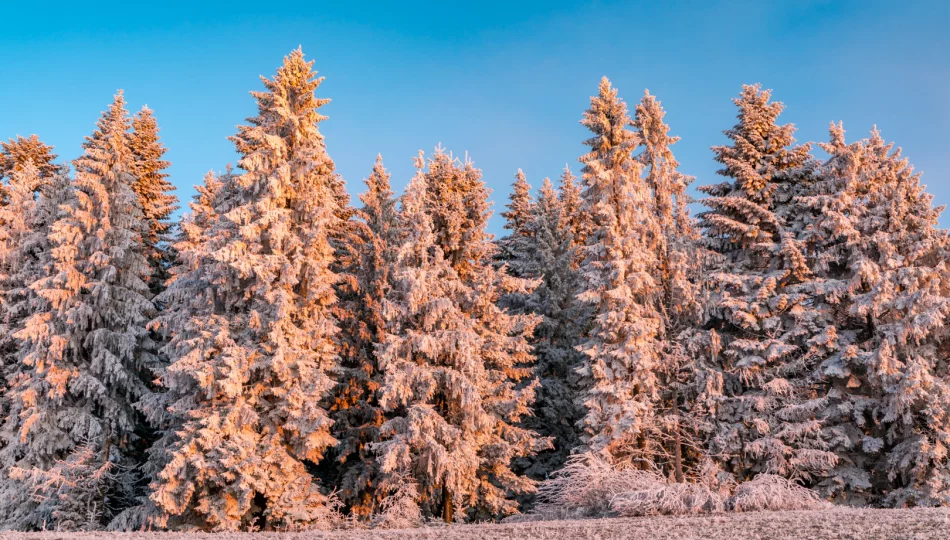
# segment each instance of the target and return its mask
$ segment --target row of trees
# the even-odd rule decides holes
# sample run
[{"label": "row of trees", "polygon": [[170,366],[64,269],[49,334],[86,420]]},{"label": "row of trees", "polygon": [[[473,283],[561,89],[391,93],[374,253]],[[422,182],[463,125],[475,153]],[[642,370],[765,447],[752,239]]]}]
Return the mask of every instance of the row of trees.
[{"label": "row of trees", "polygon": [[491,195],[476,167],[441,150],[416,159],[417,172],[400,198],[379,158],[354,209],[318,129],[320,80],[298,49],[255,96],[259,112],[231,138],[240,154],[239,169],[208,175],[173,235],[170,219],[176,205],[155,120],[147,108],[130,119],[120,92],[69,171],[35,136],[3,142],[0,220],[0,347],[4,380],[0,432],[0,523],[7,529],[135,527],[229,530],[329,527],[343,518],[385,526],[425,520],[489,519],[513,513],[573,453],[591,452],[618,466],[658,471],[672,481],[725,485],[764,473],[782,474],[847,504],[940,505],[950,496],[947,456],[950,423],[945,324],[950,306],[947,235],[937,225],[938,212],[910,165],[877,134],[848,144],[841,126],[833,126],[824,161],[793,139],[794,127],[777,123],[782,107],[756,85],[742,88],[737,125],[725,132],[731,144],[713,148],[725,181],[703,188],[705,209],[692,219],[687,188],[693,179],[679,172],[661,104],[647,92],[631,113],[605,78],[582,121],[591,133],[579,180],[566,168],[557,188],[546,178],[536,196],[520,170],[504,213],[508,234],[496,242],[486,231]]}]

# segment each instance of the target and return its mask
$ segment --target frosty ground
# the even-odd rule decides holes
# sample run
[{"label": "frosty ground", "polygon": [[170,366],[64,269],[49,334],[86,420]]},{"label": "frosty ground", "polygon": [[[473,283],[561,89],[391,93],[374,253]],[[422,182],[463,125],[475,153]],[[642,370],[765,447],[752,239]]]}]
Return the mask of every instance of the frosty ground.
[{"label": "frosty ground", "polygon": [[757,512],[688,517],[660,517],[539,522],[514,524],[465,525],[388,531],[378,530],[329,532],[198,534],[160,532],[148,533],[60,533],[54,532],[32,533],[0,533],[0,539],[35,540],[246,540],[277,538],[284,540],[358,540],[381,539],[403,540],[426,539],[480,540],[495,539],[541,540],[608,539],[688,540],[693,539],[726,540],[753,539],[847,539],[874,540],[950,538],[950,509],[904,509],[900,510],[835,509],[814,511]]}]

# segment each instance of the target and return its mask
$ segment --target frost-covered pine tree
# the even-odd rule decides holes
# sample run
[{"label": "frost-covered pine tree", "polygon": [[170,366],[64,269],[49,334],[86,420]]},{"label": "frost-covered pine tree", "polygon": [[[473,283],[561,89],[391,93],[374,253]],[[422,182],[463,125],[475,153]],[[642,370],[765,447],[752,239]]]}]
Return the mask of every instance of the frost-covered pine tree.
[{"label": "frost-covered pine tree", "polygon": [[738,123],[725,133],[733,144],[713,148],[726,182],[699,188],[709,196],[702,201],[709,209],[698,216],[709,247],[722,258],[708,276],[711,348],[720,365],[722,381],[710,380],[713,390],[709,405],[716,430],[709,441],[711,454],[718,457],[723,468],[741,480],[764,471],[802,479],[820,478],[836,461],[823,434],[818,413],[823,402],[813,374],[824,352],[813,340],[825,323],[821,314],[808,300],[812,276],[799,235],[795,197],[808,192],[812,165],[808,145],[794,146],[794,126],[776,124],[784,105],[770,101],[770,92],[748,85],[734,101],[739,109]]},{"label": "frost-covered pine tree", "polygon": [[660,335],[662,346],[657,374],[660,382],[658,419],[663,446],[669,449],[660,466],[678,481],[683,481],[685,469],[692,468],[705,458],[701,449],[701,432],[708,428],[701,414],[697,414],[692,405],[706,376],[706,370],[697,353],[701,340],[695,330],[702,321],[702,308],[699,288],[705,255],[699,243],[699,235],[687,207],[691,200],[685,191],[693,179],[678,171],[678,163],[670,147],[680,139],[669,135],[669,127],[664,121],[665,112],[659,101],[647,91],[637,106],[633,122],[640,148],[637,158],[643,170],[643,177],[652,193],[651,208],[660,231],[655,245],[659,273],[654,276],[661,291],[657,307],[662,320]]},{"label": "frost-covered pine tree", "polygon": [[[98,123],[96,131],[84,142],[84,155],[75,161],[75,198],[67,205],[60,205],[61,216],[49,227],[50,254],[48,270],[30,286],[37,297],[22,328],[14,335],[22,344],[22,369],[9,393],[14,417],[7,420],[5,429],[18,435],[6,450],[5,465],[27,470],[47,471],[59,460],[69,460],[71,455],[93,445],[97,464],[131,468],[142,419],[134,404],[146,394],[155,364],[154,347],[144,326],[154,314],[146,282],[149,270],[141,239],[145,226],[132,185],[132,157],[127,145],[128,120],[121,91]],[[122,481],[100,489],[96,523],[103,526],[112,514],[120,510],[133,487]],[[22,528],[39,526],[34,507],[24,513],[22,504],[33,507],[36,501],[20,499],[19,504],[3,504],[7,526]]]},{"label": "frost-covered pine tree", "polygon": [[157,122],[151,109],[144,107],[133,117],[129,137],[129,145],[134,158],[134,170],[135,180],[133,187],[139,198],[145,220],[148,225],[148,231],[144,238],[148,258],[153,271],[149,282],[151,290],[156,294],[161,291],[168,276],[168,270],[173,258],[167,245],[172,224],[168,219],[177,208],[178,198],[171,193],[176,189],[167,179],[168,175],[165,171],[171,164],[163,159],[166,149],[159,139]]},{"label": "frost-covered pine tree", "polygon": [[378,441],[384,417],[378,398],[382,377],[376,352],[385,340],[386,325],[383,306],[392,286],[392,275],[399,238],[397,201],[390,186],[390,176],[383,164],[381,156],[377,157],[372,173],[366,180],[366,191],[359,196],[364,206],[356,212],[361,226],[358,231],[360,243],[356,248],[355,289],[349,326],[343,327],[342,332],[349,333],[352,346],[345,349],[349,354],[340,355],[342,376],[336,389],[330,411],[334,421],[333,434],[340,441],[336,449],[338,459],[340,497],[352,514],[364,519],[377,512],[386,492],[379,490],[380,474],[372,444]]},{"label": "frost-covered pine tree", "polygon": [[890,506],[946,505],[950,500],[950,470],[947,455],[950,421],[947,404],[950,393],[945,356],[947,332],[944,322],[950,308],[950,281],[947,276],[948,242],[946,231],[937,228],[941,208],[936,208],[907,160],[874,130],[869,138],[847,145],[841,125],[832,125],[830,142],[821,146],[831,156],[820,169],[815,193],[801,199],[811,219],[803,236],[813,255],[815,272],[822,279],[813,292],[813,300],[835,324],[823,338],[829,351],[820,369],[828,384],[825,425],[840,461],[821,487],[830,495],[853,504],[882,504]]},{"label": "frost-covered pine tree", "polygon": [[638,143],[637,134],[627,129],[630,122],[626,106],[605,76],[581,123],[594,135],[584,143],[592,150],[581,158],[584,188],[582,209],[591,218],[592,226],[584,248],[585,256],[580,268],[585,290],[578,297],[593,310],[590,326],[579,348],[587,356],[579,373],[583,377],[586,434],[585,445],[588,450],[606,453],[612,461],[629,463],[641,468],[654,468],[662,445],[654,435],[658,430],[656,403],[658,398],[657,371],[662,358],[662,315],[657,309],[663,293],[657,278],[659,268],[656,246],[662,233],[652,212],[649,188],[641,176],[641,165],[631,154]]},{"label": "frost-covered pine tree", "polygon": [[578,405],[578,377],[575,370],[582,364],[583,356],[576,348],[583,330],[582,325],[587,318],[586,307],[575,298],[582,285],[577,267],[578,251],[571,222],[565,214],[557,192],[549,179],[544,178],[528,226],[530,242],[524,258],[526,262],[522,269],[523,277],[540,280],[539,284],[531,293],[524,295],[527,312],[542,316],[531,341],[536,359],[536,371],[539,382],[533,415],[525,418],[525,426],[542,436],[552,438],[552,448],[527,459],[526,474],[537,479],[547,478],[562,466],[572,450],[580,445],[580,431],[576,425],[583,417],[583,408]]},{"label": "frost-covered pine tree", "polygon": [[454,522],[456,508],[474,518],[508,514],[517,511],[510,495],[533,491],[533,482],[512,472],[511,461],[544,448],[547,442],[517,424],[530,412],[536,384],[524,382],[531,374],[532,359],[528,339],[537,321],[535,317],[507,313],[495,305],[502,294],[527,289],[529,282],[501,274],[492,264],[494,244],[484,229],[489,213],[486,188],[472,163],[460,164],[439,149],[426,164],[420,155],[416,165],[419,169],[402,200],[402,222],[405,236],[399,248],[392,292],[386,302],[387,336],[379,358],[385,376],[380,403],[392,415],[382,426],[383,441],[377,446],[382,470],[388,479],[409,477],[418,483],[418,502],[427,515],[441,515],[446,522]]},{"label": "frost-covered pine tree", "polygon": [[168,305],[158,324],[174,337],[164,349],[172,362],[162,376],[169,406],[165,441],[155,460],[163,466],[153,483],[152,499],[172,527],[215,530],[327,528],[333,509],[308,471],[336,441],[330,432],[332,422],[323,404],[333,384],[330,374],[338,362],[334,340],[338,328],[330,310],[336,301],[331,232],[339,220],[333,167],[317,125],[324,118],[317,109],[328,101],[314,96],[320,82],[299,48],[288,55],[273,79],[262,78],[266,90],[253,92],[259,112],[231,138],[241,155],[242,174],[212,177],[193,209],[195,217],[184,225],[184,239],[175,246],[181,261],[170,288],[159,299]]}]

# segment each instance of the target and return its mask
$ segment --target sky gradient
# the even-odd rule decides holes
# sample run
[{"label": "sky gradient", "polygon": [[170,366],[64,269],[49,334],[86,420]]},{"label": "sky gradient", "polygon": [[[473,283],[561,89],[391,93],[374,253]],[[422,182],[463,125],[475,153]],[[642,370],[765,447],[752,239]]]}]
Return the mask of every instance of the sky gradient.
[{"label": "sky gradient", "polygon": [[647,88],[663,102],[672,133],[683,138],[674,148],[683,172],[696,176],[695,186],[719,181],[709,147],[725,141],[722,131],[734,125],[736,111],[731,102],[743,83],[760,82],[788,107],[780,120],[797,124],[799,141],[826,140],[829,121],[843,120],[850,140],[863,138],[876,123],[885,138],[902,146],[939,204],[950,204],[950,1],[635,2],[489,2],[472,3],[378,2],[302,2],[291,8],[260,3],[161,2],[131,3],[18,2],[4,8],[4,30],[0,35],[0,139],[36,133],[65,160],[77,157],[83,140],[118,88],[124,89],[132,112],[146,104],[156,112],[178,196],[187,203],[205,172],[237,161],[233,145],[225,138],[257,108],[248,91],[262,89],[258,75],[273,76],[284,55],[299,45],[325,79],[318,95],[334,100],[320,111],[330,117],[320,125],[330,153],[353,195],[360,192],[377,153],[382,154],[395,188],[401,191],[413,174],[412,158],[420,149],[429,152],[439,143],[462,158],[468,152],[494,192],[495,212],[490,231],[501,234],[500,211],[519,166],[536,188],[544,176],[556,177],[567,163],[576,171],[587,133],[578,123],[602,75],[608,76],[631,106]]}]

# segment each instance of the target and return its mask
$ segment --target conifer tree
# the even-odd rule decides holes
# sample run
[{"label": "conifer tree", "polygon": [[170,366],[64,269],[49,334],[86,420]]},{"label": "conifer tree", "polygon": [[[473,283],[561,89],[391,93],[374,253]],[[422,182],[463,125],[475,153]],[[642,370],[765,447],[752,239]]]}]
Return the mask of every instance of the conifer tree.
[{"label": "conifer tree", "polygon": [[389,182],[390,175],[384,167],[381,156],[377,157],[372,173],[366,180],[366,192],[359,196],[364,206],[356,213],[361,224],[355,272],[357,294],[353,302],[352,324],[342,330],[351,334],[351,354],[341,357],[342,378],[334,394],[335,399],[330,409],[334,423],[333,434],[340,442],[337,448],[340,464],[340,495],[352,514],[365,519],[378,510],[385,493],[379,489],[380,475],[372,444],[378,441],[384,414],[379,405],[378,394],[382,378],[376,351],[384,343],[386,324],[383,309],[384,301],[392,286],[392,275],[399,238],[397,202]]},{"label": "conifer tree", "polygon": [[709,209],[698,216],[709,246],[722,260],[708,276],[710,328],[714,334],[712,352],[719,360],[722,379],[711,413],[717,425],[709,446],[726,470],[742,480],[764,471],[803,479],[820,478],[835,462],[816,415],[822,398],[814,383],[814,370],[821,357],[821,347],[810,340],[821,331],[822,316],[807,299],[812,277],[798,233],[795,197],[807,193],[813,164],[808,145],[794,146],[794,126],[776,124],[784,105],[770,101],[770,92],[746,85],[735,102],[739,110],[737,126],[725,132],[734,144],[713,148],[727,182],[699,188],[710,196],[702,201]]},{"label": "conifer tree", "polygon": [[392,293],[387,300],[387,337],[379,358],[385,377],[380,404],[393,415],[382,426],[383,441],[377,447],[382,471],[391,479],[409,476],[418,482],[418,502],[428,514],[440,514],[446,522],[454,522],[456,506],[472,517],[487,517],[513,513],[517,506],[508,496],[533,491],[533,482],[512,472],[511,461],[544,448],[547,442],[516,424],[530,412],[536,384],[523,382],[531,374],[529,337],[537,321],[535,317],[507,313],[495,305],[502,294],[528,289],[529,283],[500,273],[490,262],[494,252],[491,236],[483,230],[488,216],[487,190],[472,163],[459,164],[439,149],[426,167],[421,155],[416,164],[419,170],[402,200],[402,220],[405,237],[400,245]]},{"label": "conifer tree", "polygon": [[829,328],[820,338],[827,351],[820,370],[828,385],[824,421],[839,460],[830,477],[821,486],[828,494],[848,503],[927,506],[947,504],[950,491],[946,445],[948,429],[947,401],[950,391],[945,373],[946,320],[950,287],[947,275],[948,245],[946,232],[937,226],[941,208],[936,208],[907,160],[874,130],[868,139],[847,145],[841,125],[832,125],[830,142],[821,146],[831,156],[821,169],[814,194],[800,198],[811,219],[803,235],[813,259],[813,269],[822,281],[812,291],[813,302],[828,314]]},{"label": "conifer tree", "polygon": [[[96,131],[83,143],[84,155],[75,161],[75,199],[68,205],[60,205],[61,217],[49,227],[50,254],[48,270],[30,286],[39,299],[31,304],[29,316],[15,337],[22,342],[23,371],[16,379],[11,398],[16,418],[7,418],[6,427],[17,435],[16,443],[5,450],[19,470],[47,471],[57,460],[69,460],[74,453],[94,448],[97,462],[89,466],[113,465],[125,468],[134,466],[134,454],[142,419],[134,405],[149,393],[148,384],[155,366],[154,347],[144,326],[154,313],[145,281],[149,271],[141,239],[145,226],[132,185],[132,157],[127,145],[128,120],[121,91],[98,123]],[[96,522],[101,526],[124,505],[132,487],[125,481],[104,487],[98,486]],[[4,505],[10,516],[18,512],[16,505]],[[17,523],[17,527],[37,525]]]},{"label": "conifer tree", "polygon": [[153,293],[159,293],[168,277],[168,269],[172,261],[167,245],[169,231],[172,225],[169,219],[171,215],[177,208],[178,199],[171,192],[176,189],[167,179],[168,175],[165,171],[171,164],[162,159],[166,150],[159,139],[157,122],[148,106],[143,108],[132,120],[128,143],[134,158],[134,171],[135,181],[133,187],[139,199],[148,230],[143,239],[146,246],[148,259],[152,268],[152,276],[148,282]]},{"label": "conifer tree", "polygon": [[536,371],[539,382],[533,415],[525,419],[525,425],[542,436],[552,438],[553,445],[550,450],[539,453],[536,458],[529,458],[525,473],[539,479],[547,478],[562,466],[572,450],[580,445],[580,430],[576,427],[583,417],[583,410],[578,403],[578,378],[575,371],[582,365],[583,356],[576,348],[582,332],[582,324],[587,319],[586,307],[575,298],[582,284],[576,264],[579,250],[574,240],[572,224],[563,211],[563,207],[556,191],[549,179],[544,178],[529,224],[530,241],[522,276],[541,281],[526,298],[527,312],[542,316],[531,341],[536,358]]},{"label": "conifer tree", "polygon": [[631,154],[638,143],[637,134],[627,129],[630,122],[626,106],[605,76],[581,123],[594,135],[584,143],[592,150],[581,158],[583,165],[583,211],[592,219],[592,228],[585,245],[585,257],[580,269],[585,284],[580,299],[590,305],[593,315],[588,332],[578,348],[587,356],[580,371],[584,386],[586,446],[589,450],[606,453],[612,460],[644,468],[655,468],[655,455],[663,450],[654,434],[657,430],[655,405],[658,398],[657,374],[662,352],[661,330],[662,318],[657,309],[662,292],[655,278],[659,268],[656,246],[661,233],[652,213],[649,188],[640,176],[641,167]]},{"label": "conifer tree", "polygon": [[[317,125],[324,117],[317,110],[328,101],[314,96],[320,82],[299,48],[288,55],[273,79],[262,78],[266,90],[253,92],[259,112],[231,138],[241,156],[239,164],[245,173],[228,178],[219,188],[214,178],[199,202],[202,216],[214,209],[214,219],[202,217],[188,227],[211,227],[196,240],[192,231],[177,246],[182,262],[168,291],[159,299],[170,304],[159,324],[175,336],[165,349],[172,362],[161,379],[168,392],[170,441],[165,442],[164,456],[155,458],[163,467],[154,480],[152,499],[171,526],[214,530],[315,528],[328,526],[332,510],[306,467],[320,461],[328,448],[336,443],[330,432],[332,422],[322,404],[333,384],[330,374],[336,367],[335,335],[338,327],[331,310],[336,300],[331,231],[339,225],[334,168]],[[198,295],[193,294],[196,284],[205,284]]]},{"label": "conifer tree", "polygon": [[669,126],[664,123],[665,112],[657,99],[647,91],[637,106],[633,123],[641,149],[637,158],[644,172],[644,178],[652,194],[651,209],[660,232],[655,245],[659,273],[654,276],[661,291],[657,308],[663,321],[659,336],[662,341],[658,374],[660,384],[658,417],[662,442],[669,450],[661,466],[678,481],[684,481],[684,469],[705,457],[701,451],[701,432],[709,426],[701,422],[702,416],[689,409],[704,378],[696,351],[698,334],[695,330],[701,321],[701,303],[699,285],[704,254],[699,244],[699,234],[689,214],[687,206],[691,201],[686,190],[692,178],[681,173],[671,148],[680,138],[669,136]]}]

